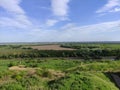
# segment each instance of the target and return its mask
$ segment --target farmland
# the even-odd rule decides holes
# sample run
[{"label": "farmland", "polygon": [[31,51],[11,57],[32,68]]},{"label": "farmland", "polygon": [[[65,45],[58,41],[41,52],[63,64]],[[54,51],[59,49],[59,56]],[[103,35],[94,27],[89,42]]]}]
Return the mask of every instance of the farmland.
[{"label": "farmland", "polygon": [[[119,60],[120,52],[120,45],[118,44],[94,44],[66,43],[68,44],[61,43],[63,44],[41,45],[36,44],[20,45],[1,45],[0,48],[0,90],[119,90],[120,70],[120,58]],[[115,78],[119,79],[117,80],[117,82]]]},{"label": "farmland", "polygon": [[82,59],[88,60],[93,59],[99,59],[97,60],[104,59],[113,59],[111,60],[115,59],[116,60],[120,58],[120,48],[119,44],[80,44],[69,43],[67,44],[61,44],[55,45],[57,44],[49,45],[37,45],[39,44],[35,45],[1,45],[0,48],[0,58],[6,59],[7,57],[8,59],[15,58],[34,58],[51,57],[70,57],[70,58],[72,57]]},{"label": "farmland", "polygon": [[60,47],[60,45],[43,45],[39,46],[28,46],[33,49],[44,50],[74,50],[76,49],[68,48]]}]

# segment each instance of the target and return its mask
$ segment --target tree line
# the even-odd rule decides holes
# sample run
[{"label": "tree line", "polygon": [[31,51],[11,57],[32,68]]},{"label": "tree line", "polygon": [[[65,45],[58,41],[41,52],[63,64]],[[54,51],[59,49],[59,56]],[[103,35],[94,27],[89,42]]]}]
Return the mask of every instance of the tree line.
[{"label": "tree line", "polygon": [[99,49],[95,50],[89,49],[82,49],[78,50],[70,50],[72,51],[64,50],[59,51],[61,50],[31,50],[27,52],[15,53],[17,52],[12,52],[9,54],[0,54],[0,58],[8,59],[11,58],[34,58],[49,57],[77,57],[83,59],[89,60],[90,59],[101,59],[105,57],[116,57],[113,59],[120,59],[120,49],[115,50],[113,49]]}]

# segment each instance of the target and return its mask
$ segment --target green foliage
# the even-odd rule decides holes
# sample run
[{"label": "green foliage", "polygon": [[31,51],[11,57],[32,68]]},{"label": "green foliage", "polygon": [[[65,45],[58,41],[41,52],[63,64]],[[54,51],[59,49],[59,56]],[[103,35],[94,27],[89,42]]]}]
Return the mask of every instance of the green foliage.
[{"label": "green foliage", "polygon": [[9,83],[7,84],[6,84],[2,86],[0,86],[0,90],[27,90],[19,84],[17,83]]},{"label": "green foliage", "polygon": [[47,70],[43,70],[42,73],[42,77],[49,78],[53,77],[52,76],[51,72]]},{"label": "green foliage", "polygon": [[38,67],[38,64],[36,63],[29,63],[25,65],[28,67],[33,67],[31,68]]},{"label": "green foliage", "polygon": [[105,57],[111,57],[111,59],[119,59],[120,53],[120,45],[118,44],[87,44],[74,43],[70,44],[67,44],[61,45],[62,47],[69,48],[74,48],[77,50],[38,50],[34,49],[26,48],[28,46],[22,45],[24,46],[20,45],[14,45],[0,46],[0,58],[5,59],[20,58],[24,59],[25,58],[31,58],[29,59],[44,57],[75,57],[87,60],[94,59],[101,59]]},{"label": "green foliage", "polygon": [[[63,78],[61,78],[57,80],[50,81],[48,84],[51,90],[119,90],[119,89],[115,87],[115,85],[108,80],[102,78],[96,75],[94,74],[96,73],[91,74],[93,73],[84,72],[80,72],[78,73],[79,72],[71,74],[70,74]],[[103,73],[101,76],[107,78]],[[99,74],[101,74],[100,72]]]},{"label": "green foliage", "polygon": [[[54,90],[119,90],[111,80],[109,72],[110,73],[115,72],[119,72],[118,73],[119,76],[120,68],[120,61],[118,60],[119,61],[104,60],[100,61],[86,60],[87,61],[81,60],[77,60],[73,59],[67,60],[69,59],[51,58],[45,58],[41,59],[13,59],[9,60],[5,59],[6,60],[0,60],[0,90],[51,90],[49,89]],[[9,70],[9,65],[11,66],[15,66],[13,65],[20,67],[20,65],[27,69],[25,70]],[[55,72],[59,71],[66,74],[62,76],[55,78],[54,72],[57,73]],[[33,67],[33,66],[37,64],[37,67]],[[13,63],[12,64],[12,65],[9,64]]]},{"label": "green foliage", "polygon": [[11,67],[17,65],[13,62],[10,62],[8,65],[8,67]]},{"label": "green foliage", "polygon": [[95,62],[89,63],[85,63],[79,66],[73,68],[69,68],[69,69],[65,71],[67,72],[73,72],[77,70],[78,71],[93,71],[97,72],[95,71],[104,72],[112,72],[119,71],[120,67],[120,61],[109,61],[105,60],[107,61]]}]

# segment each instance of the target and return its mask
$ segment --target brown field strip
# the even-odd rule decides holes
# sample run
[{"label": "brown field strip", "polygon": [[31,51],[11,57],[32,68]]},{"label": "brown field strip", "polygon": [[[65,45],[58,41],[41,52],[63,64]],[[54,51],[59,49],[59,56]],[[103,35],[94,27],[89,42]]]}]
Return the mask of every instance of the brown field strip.
[{"label": "brown field strip", "polygon": [[41,46],[30,46],[31,48],[41,50],[74,50],[76,49],[68,48],[64,48],[59,46],[61,45],[45,45]]}]

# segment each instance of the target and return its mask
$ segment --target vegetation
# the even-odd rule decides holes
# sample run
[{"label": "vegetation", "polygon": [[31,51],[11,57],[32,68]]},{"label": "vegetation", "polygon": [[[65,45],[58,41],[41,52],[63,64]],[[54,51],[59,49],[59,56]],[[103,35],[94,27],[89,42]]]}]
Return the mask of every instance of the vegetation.
[{"label": "vegetation", "polygon": [[64,44],[60,47],[73,48],[73,50],[43,50],[33,49],[28,45],[1,45],[0,48],[0,90],[119,90],[119,88],[114,81],[112,74],[114,74],[120,77],[120,48],[119,44],[80,44],[78,43],[74,44],[68,43],[70,44]]},{"label": "vegetation", "polygon": [[[98,90],[119,90],[112,81],[109,74],[107,73],[119,72],[120,68],[120,61],[107,61],[109,60],[101,61],[91,61],[71,60],[59,59],[51,58],[47,59],[36,59],[30,60],[32,59],[28,59],[20,60],[22,59],[14,60],[0,60],[0,89],[3,90],[46,90]],[[38,65],[34,67],[32,66],[36,64]]]},{"label": "vegetation", "polygon": [[[95,74],[88,72],[75,72],[77,73],[67,75],[66,77],[58,79],[58,80],[51,81],[48,83],[50,88],[52,89],[50,90],[118,90],[118,88],[112,83],[110,81],[105,75],[106,74],[100,73],[93,73]],[[95,75],[98,74],[99,74],[99,76]]]},{"label": "vegetation", "polygon": [[34,58],[49,57],[72,57],[88,60],[92,59],[96,59],[101,60],[99,59],[104,59],[108,58],[114,60],[112,59],[119,60],[120,58],[120,48],[119,44],[109,44],[111,45],[105,44],[90,44],[92,45],[88,44],[64,44],[66,45],[61,45],[62,47],[73,48],[76,50],[43,50],[33,49],[28,46],[20,45],[16,46],[8,45],[4,45],[0,46],[0,58],[3,59],[20,58],[32,58],[30,59]]}]

